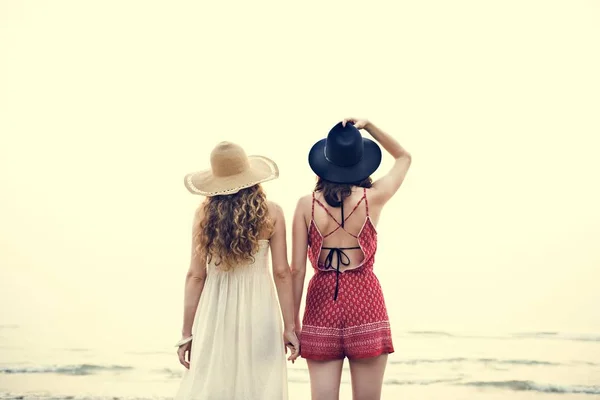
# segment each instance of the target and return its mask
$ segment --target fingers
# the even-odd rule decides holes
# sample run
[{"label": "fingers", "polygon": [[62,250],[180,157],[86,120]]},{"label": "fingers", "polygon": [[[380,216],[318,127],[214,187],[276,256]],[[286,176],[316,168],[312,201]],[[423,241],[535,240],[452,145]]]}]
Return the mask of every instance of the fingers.
[{"label": "fingers", "polygon": [[293,364],[298,357],[300,352],[300,346],[299,342],[295,337],[295,340],[290,341],[286,343],[286,355],[287,353],[287,348],[291,349],[290,350],[290,354],[288,358],[287,359],[288,361],[292,361]]},{"label": "fingers", "polygon": [[358,123],[359,121],[355,118],[345,118],[342,122],[342,126],[345,127],[349,123],[356,126],[359,130],[361,127],[359,123]]},{"label": "fingers", "polygon": [[[190,351],[180,348],[177,353],[178,353],[178,356],[180,364],[184,366],[187,369],[191,368],[190,367],[189,359],[191,354]],[[186,354],[187,356],[187,361],[186,358]]]},{"label": "fingers", "polygon": [[187,352],[187,361],[184,357],[184,362],[183,364],[186,369],[189,369],[190,367],[190,354],[191,353]]},{"label": "fingers", "polygon": [[287,354],[288,347],[290,351],[290,356],[286,359],[293,362],[292,363],[296,360],[300,353],[300,345],[299,340],[295,332],[291,331],[289,332],[285,332],[284,335],[285,353]]},{"label": "fingers", "polygon": [[189,369],[189,364],[185,359],[185,352],[180,350],[178,352],[178,356],[180,364],[184,366],[185,368]]},{"label": "fingers", "polygon": [[293,364],[298,357],[299,355],[299,346],[297,345],[295,346],[290,346],[291,355],[288,357],[288,361],[292,361]]}]

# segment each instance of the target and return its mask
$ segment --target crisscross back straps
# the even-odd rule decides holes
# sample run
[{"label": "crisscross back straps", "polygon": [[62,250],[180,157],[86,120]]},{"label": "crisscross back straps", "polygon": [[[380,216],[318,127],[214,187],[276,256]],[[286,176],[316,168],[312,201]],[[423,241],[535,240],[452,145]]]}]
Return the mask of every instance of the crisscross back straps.
[{"label": "crisscross back straps", "polygon": [[363,188],[363,195],[357,203],[351,212],[348,216],[344,217],[343,202],[341,205],[342,222],[341,223],[333,216],[329,210],[320,200],[315,197],[315,192],[312,193],[313,200],[312,205],[312,218],[314,221],[314,204],[315,202],[319,204],[329,216],[338,226],[334,230],[327,234],[322,237],[325,238],[331,235],[341,228],[347,233],[353,237],[357,238],[357,236],[346,230],[344,226],[345,222],[350,218],[359,206],[364,199],[366,206],[366,212],[368,217],[368,208],[366,196],[366,190],[367,189]]}]

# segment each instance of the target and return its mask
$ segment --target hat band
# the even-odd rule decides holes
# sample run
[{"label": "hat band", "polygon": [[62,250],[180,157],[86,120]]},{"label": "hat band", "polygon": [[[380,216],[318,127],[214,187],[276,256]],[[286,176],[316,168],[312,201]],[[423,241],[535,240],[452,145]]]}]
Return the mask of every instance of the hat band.
[{"label": "hat band", "polygon": [[329,158],[327,155],[327,146],[326,143],[323,149],[325,159],[330,163],[331,163],[337,166],[344,167],[350,167],[356,165],[362,161],[364,154],[364,152],[362,153],[360,157],[355,163],[351,164],[342,164],[344,165],[335,162],[329,159]]}]

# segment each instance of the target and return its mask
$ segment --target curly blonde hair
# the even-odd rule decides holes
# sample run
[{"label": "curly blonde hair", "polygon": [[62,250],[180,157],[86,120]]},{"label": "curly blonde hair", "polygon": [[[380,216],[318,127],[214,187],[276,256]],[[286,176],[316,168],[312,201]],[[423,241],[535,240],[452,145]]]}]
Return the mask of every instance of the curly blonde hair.
[{"label": "curly blonde hair", "polygon": [[228,269],[232,266],[255,261],[253,256],[259,249],[259,235],[265,231],[270,235],[273,229],[273,223],[269,215],[267,202],[265,194],[260,184],[241,190],[235,194],[209,197],[204,202],[201,209],[204,215],[199,223],[197,252],[206,256],[208,264],[215,258],[215,264],[224,269]]}]

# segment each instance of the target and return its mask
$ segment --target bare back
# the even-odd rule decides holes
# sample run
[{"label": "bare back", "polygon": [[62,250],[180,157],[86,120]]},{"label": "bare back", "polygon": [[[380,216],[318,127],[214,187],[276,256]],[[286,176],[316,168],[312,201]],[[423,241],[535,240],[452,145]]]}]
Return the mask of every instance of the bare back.
[{"label": "bare back", "polygon": [[[306,197],[302,203],[304,217],[307,230],[314,216],[314,223],[324,239],[323,244],[323,249],[338,248],[353,250],[345,252],[349,259],[349,263],[340,268],[341,271],[358,268],[364,260],[364,254],[361,250],[357,239],[369,218],[375,227],[380,214],[381,206],[373,208],[370,196],[373,190],[354,186],[352,194],[345,199],[343,209],[344,213],[342,217],[342,207],[331,207],[326,202],[321,192],[314,192],[315,203],[312,199],[312,195]],[[319,259],[320,263],[325,263],[328,253],[322,250]]]}]

